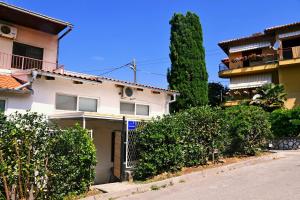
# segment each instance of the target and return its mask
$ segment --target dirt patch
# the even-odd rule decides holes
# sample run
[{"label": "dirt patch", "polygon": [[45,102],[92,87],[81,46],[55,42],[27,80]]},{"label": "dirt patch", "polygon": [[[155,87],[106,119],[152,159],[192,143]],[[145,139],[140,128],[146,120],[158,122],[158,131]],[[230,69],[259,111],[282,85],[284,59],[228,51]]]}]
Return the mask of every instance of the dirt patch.
[{"label": "dirt patch", "polygon": [[192,167],[185,167],[181,169],[183,170],[173,173],[168,173],[166,172],[162,174],[156,176],[143,182],[144,183],[149,183],[164,180],[170,178],[179,176],[195,172],[203,171],[203,170],[224,166],[242,161],[249,160],[255,158],[264,156],[272,154],[271,152],[263,152],[258,155],[254,156],[240,156],[228,157],[220,159],[219,162],[214,163],[210,162],[209,162],[205,165],[198,166]]},{"label": "dirt patch", "polygon": [[97,189],[91,189],[91,190],[83,194],[79,195],[72,195],[65,197],[64,196],[64,200],[77,200],[88,197],[98,195],[103,193],[103,192]]}]

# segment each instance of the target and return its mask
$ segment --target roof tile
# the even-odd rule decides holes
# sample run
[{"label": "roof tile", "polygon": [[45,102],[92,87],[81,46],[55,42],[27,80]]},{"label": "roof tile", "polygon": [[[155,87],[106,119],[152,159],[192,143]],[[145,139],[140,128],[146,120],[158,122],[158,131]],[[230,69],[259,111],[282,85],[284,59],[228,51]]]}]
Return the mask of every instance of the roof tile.
[{"label": "roof tile", "polygon": [[13,89],[19,86],[21,86],[21,83],[16,80],[15,78],[10,75],[0,75],[0,88],[3,89]]}]

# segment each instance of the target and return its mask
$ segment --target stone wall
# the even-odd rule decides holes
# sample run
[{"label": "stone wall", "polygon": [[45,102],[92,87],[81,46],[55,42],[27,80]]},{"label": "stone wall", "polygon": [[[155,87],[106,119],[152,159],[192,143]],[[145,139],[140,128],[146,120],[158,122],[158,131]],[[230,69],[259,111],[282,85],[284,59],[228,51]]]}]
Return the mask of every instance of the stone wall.
[{"label": "stone wall", "polygon": [[277,139],[270,142],[271,144],[271,149],[278,150],[295,150],[300,149],[300,138],[284,138],[282,139]]}]

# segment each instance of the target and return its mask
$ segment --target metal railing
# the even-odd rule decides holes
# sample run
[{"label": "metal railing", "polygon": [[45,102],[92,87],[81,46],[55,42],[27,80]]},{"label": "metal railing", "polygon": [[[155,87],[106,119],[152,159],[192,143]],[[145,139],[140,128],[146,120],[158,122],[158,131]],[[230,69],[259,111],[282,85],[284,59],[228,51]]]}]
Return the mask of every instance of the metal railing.
[{"label": "metal railing", "polygon": [[277,63],[279,61],[300,58],[300,46],[295,46],[295,47],[280,49],[275,52],[276,53],[270,54],[253,55],[242,57],[237,58],[230,60],[227,64],[223,63],[223,62],[219,64],[219,72],[220,72],[232,69],[229,66],[229,62],[234,63],[238,63],[239,61],[242,65],[234,68],[244,68],[257,66],[267,64],[273,63]]},{"label": "metal railing", "polygon": [[18,69],[22,70],[35,69],[40,69],[48,71],[52,71],[59,68],[62,68],[63,66],[56,63],[43,60],[17,55],[0,52],[0,68],[5,69]]}]

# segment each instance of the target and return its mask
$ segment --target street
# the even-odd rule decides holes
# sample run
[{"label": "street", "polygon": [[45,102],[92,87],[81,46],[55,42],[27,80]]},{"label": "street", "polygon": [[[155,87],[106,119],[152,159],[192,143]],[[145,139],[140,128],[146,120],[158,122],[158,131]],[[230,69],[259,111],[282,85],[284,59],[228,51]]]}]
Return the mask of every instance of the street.
[{"label": "street", "polygon": [[271,160],[263,162],[253,163],[242,167],[234,168],[234,167],[224,171],[215,171],[209,174],[196,174],[188,179],[184,179],[178,182],[168,186],[147,192],[134,194],[118,199],[127,200],[200,200],[283,200],[300,200],[300,151],[286,151],[281,158]]}]

